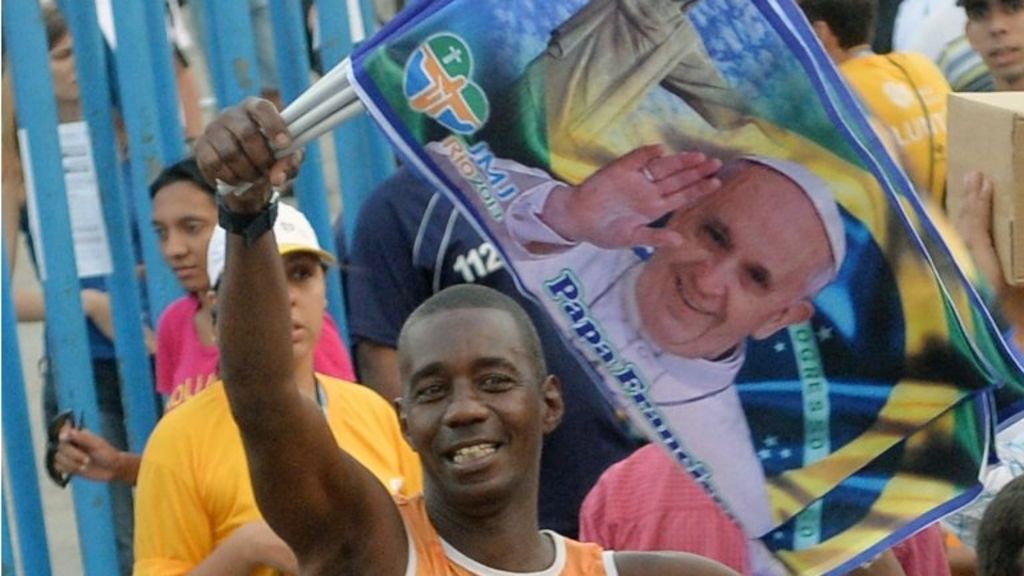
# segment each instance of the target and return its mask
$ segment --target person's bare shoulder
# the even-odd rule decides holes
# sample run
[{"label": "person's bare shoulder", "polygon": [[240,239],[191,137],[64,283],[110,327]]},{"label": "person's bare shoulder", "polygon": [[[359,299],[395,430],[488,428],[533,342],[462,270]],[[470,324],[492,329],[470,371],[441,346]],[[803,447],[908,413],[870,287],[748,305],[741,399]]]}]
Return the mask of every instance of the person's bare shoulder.
[{"label": "person's bare shoulder", "polygon": [[619,576],[738,576],[738,573],[723,565],[710,559],[691,554],[679,552],[615,552],[614,558]]}]

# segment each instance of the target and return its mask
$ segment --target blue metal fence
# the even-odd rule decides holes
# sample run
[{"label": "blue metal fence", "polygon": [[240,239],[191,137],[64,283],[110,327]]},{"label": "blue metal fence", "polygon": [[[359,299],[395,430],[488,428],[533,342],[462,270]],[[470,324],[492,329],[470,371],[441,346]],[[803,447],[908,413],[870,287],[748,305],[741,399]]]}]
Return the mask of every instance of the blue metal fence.
[{"label": "blue metal fence", "polygon": [[8,505],[5,498],[0,504],[2,516],[2,528],[0,528],[0,532],[2,532],[2,550],[0,558],[0,575],[7,576],[16,574],[15,556],[12,539],[10,532],[8,516]]},{"label": "blue metal fence", "polygon": [[[158,242],[150,226],[148,184],[164,166],[186,154],[179,118],[172,49],[165,35],[163,1],[113,2],[117,47],[108,51],[97,24],[94,0],[59,0],[73,38],[84,119],[88,125],[113,267],[107,282],[113,304],[116,349],[131,449],[139,452],[157,420],[150,363],[139,321],[148,305],[150,323],[181,291],[161,256]],[[42,95],[54,94],[38,0],[8,0],[2,4],[7,59],[13,79],[19,127],[28,135],[23,150],[45,226],[40,227],[40,264],[47,310],[47,350],[60,406],[83,415],[87,424],[100,422],[94,386],[64,181],[54,99]],[[3,503],[3,573],[51,574],[37,475],[28,419],[8,268],[5,252],[3,267],[3,340],[4,464],[10,488]],[[249,0],[194,0],[191,5],[208,25],[204,45],[210,84],[221,108],[261,92]],[[361,202],[394,168],[394,156],[369,119],[360,118],[335,131],[336,160],[341,179],[345,227],[351,231]],[[71,484],[85,575],[118,574],[109,487],[77,478]],[[281,97],[287,104],[311,83],[303,13],[295,0],[270,0]],[[334,248],[321,151],[315,144],[307,149],[305,164],[295,187],[300,206],[309,217],[324,247]],[[324,47],[321,59],[329,67],[351,52],[352,42],[345,0],[317,1]],[[338,275],[331,274],[328,289],[330,310],[347,337],[343,294]],[[123,170],[115,129],[114,99],[127,136],[127,170]],[[133,236],[137,236],[146,273],[143,290],[138,284]]]},{"label": "blue metal fence", "polygon": [[[140,320],[143,316],[132,238],[132,207],[141,200],[136,196],[134,203],[124,190],[124,184],[119,176],[122,172],[114,121],[111,85],[107,76],[106,52],[101,34],[96,24],[95,5],[90,1],[65,2],[63,11],[73,38],[83,111],[91,136],[97,183],[101,197],[104,220],[107,228],[113,271],[107,282],[112,300],[117,303],[113,310],[117,338],[116,353],[121,369],[122,381],[133,383],[123,389],[129,444],[133,451],[140,452],[158,417],[152,391],[154,384]],[[150,301],[155,314],[169,303],[168,297],[180,293],[159,253],[155,241],[150,240],[148,261],[155,265],[148,269],[151,281],[163,287],[162,306]],[[146,213],[134,212],[138,222],[148,222],[148,207]]]},{"label": "blue metal fence", "polygon": [[[151,203],[147,191],[148,185],[159,173],[165,164],[181,159],[184,155],[184,141],[178,128],[176,143],[168,143],[169,149],[165,149],[161,128],[162,123],[178,124],[176,103],[171,117],[161,116],[157,72],[163,71],[165,76],[171,73],[168,51],[162,52],[167,61],[159,66],[155,65],[147,38],[147,27],[143,4],[155,4],[162,10],[162,2],[112,2],[117,40],[115,58],[120,109],[128,139],[128,152],[130,163],[128,173],[128,188],[137,223],[150,223]],[[146,229],[139,235],[147,272],[146,280],[151,310],[155,317],[181,293],[173,276],[161,258],[158,241],[149,226],[141,226]],[[74,0],[66,4],[92,4],[94,0]],[[163,43],[167,43],[165,30],[161,28]],[[172,78],[160,84],[173,83]]]},{"label": "blue metal fence", "polygon": [[[305,25],[300,3],[293,0],[272,0],[270,4],[271,18],[275,24],[274,41],[281,95],[284,101],[292,101],[310,85],[311,68],[306,43]],[[319,144],[314,143],[306,147],[305,164],[295,181],[295,192],[301,208],[315,228],[321,245],[335,252],[327,197],[323,192],[326,188],[322,166],[322,157]],[[339,274],[332,274],[327,277],[328,305],[332,316],[338,320],[339,329],[347,336],[347,324]]]},{"label": "blue metal fence", "polygon": [[[345,229],[350,235],[354,232],[356,218],[366,194],[375,188],[394,170],[395,159],[387,140],[366,115],[347,122],[334,132],[336,159],[341,178],[344,210],[342,216]],[[325,69],[329,69],[346,57],[352,52],[356,40],[364,38],[370,31],[374,19],[367,17],[358,19],[363,24],[362,37],[353,38],[352,30],[354,26],[343,2],[318,2],[323,47],[321,57]],[[368,14],[368,10],[364,8],[363,13]]]},{"label": "blue metal fence", "polygon": [[3,249],[3,293],[2,298],[3,336],[2,393],[2,402],[6,413],[3,424],[3,445],[9,470],[18,472],[10,474],[10,492],[4,494],[3,509],[3,575],[15,574],[14,554],[8,518],[8,500],[14,506],[19,534],[19,549],[24,573],[46,576],[51,573],[38,479],[34,463],[36,455],[33,448],[26,395],[23,386],[19,385],[23,380],[13,302],[10,288],[11,282],[6,245]]},{"label": "blue metal fence", "polygon": [[[88,422],[100,422],[95,392],[91,383],[93,378],[76,266],[57,130],[57,110],[53,99],[38,96],[54,93],[50,75],[39,71],[49,71],[48,53],[37,0],[9,0],[3,3],[3,27],[16,101],[21,104],[17,109],[18,124],[27,134],[27,145],[23,151],[31,157],[24,168],[33,175],[38,206],[46,207],[46,225],[40,228],[42,252],[38,255],[44,278],[43,289],[50,319],[46,331],[51,373],[55,379],[60,406],[75,407]],[[72,490],[79,534],[88,535],[82,541],[83,563],[88,576],[110,575],[118,573],[109,488],[77,479]],[[18,466],[8,458],[9,476],[23,478],[33,473],[31,467]],[[4,392],[22,384],[8,380],[4,374]],[[38,546],[30,542],[26,556],[33,557]],[[9,419],[5,417],[3,426],[6,437]],[[9,297],[9,284],[5,284],[4,291]],[[9,342],[4,339],[5,353]]]},{"label": "blue metal fence", "polygon": [[218,89],[217,96],[218,102],[223,106],[238,103],[248,97],[260,95],[261,83],[256,57],[256,49],[248,0],[202,0],[201,4],[205,9],[207,60],[220,76],[220,81],[213,83]]}]

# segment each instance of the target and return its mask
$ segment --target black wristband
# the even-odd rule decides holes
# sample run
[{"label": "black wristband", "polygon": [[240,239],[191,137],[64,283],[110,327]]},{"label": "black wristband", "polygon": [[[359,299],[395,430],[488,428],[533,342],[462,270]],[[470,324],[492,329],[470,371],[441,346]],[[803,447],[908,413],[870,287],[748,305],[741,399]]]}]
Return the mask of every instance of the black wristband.
[{"label": "black wristband", "polygon": [[217,195],[218,215],[218,224],[230,233],[243,236],[246,246],[250,246],[265,233],[272,229],[277,216],[279,194],[275,191],[268,203],[258,212],[250,214],[237,213],[229,209],[225,204],[222,195]]}]

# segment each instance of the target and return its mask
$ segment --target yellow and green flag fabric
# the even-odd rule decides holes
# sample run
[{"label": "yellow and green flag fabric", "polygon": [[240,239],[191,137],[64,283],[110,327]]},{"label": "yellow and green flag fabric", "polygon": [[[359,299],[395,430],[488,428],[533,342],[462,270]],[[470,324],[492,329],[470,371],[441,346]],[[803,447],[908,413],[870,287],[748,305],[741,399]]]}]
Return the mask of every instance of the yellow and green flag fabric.
[{"label": "yellow and green flag fabric", "polygon": [[[842,573],[971,500],[980,491],[979,473],[991,458],[994,431],[1024,414],[1024,372],[980,283],[965,250],[936,209],[919,201],[907,177],[879,140],[795,4],[789,0],[425,0],[414,4],[353,54],[352,79],[362,100],[408,162],[448,195],[500,249],[524,291],[544,305],[600,388],[706,487],[772,558],[757,570],[807,574]],[[775,159],[800,166],[828,186],[841,221],[845,257],[831,282],[813,298],[814,316],[760,339],[747,338],[725,359],[634,358],[633,340],[645,338],[629,305],[600,304],[630,290],[630,275],[652,261],[652,250],[642,246],[616,251],[573,245],[563,259],[525,255],[514,230],[518,204],[537,189],[577,185],[639,147],[657,143],[672,152],[698,150],[726,161],[743,157]],[[652,387],[689,384],[715,383],[713,392],[673,404],[657,399]],[[692,430],[704,407],[736,419],[725,429]],[[751,521],[746,500],[752,493],[766,512]],[[758,473],[737,478],[752,463]]]}]

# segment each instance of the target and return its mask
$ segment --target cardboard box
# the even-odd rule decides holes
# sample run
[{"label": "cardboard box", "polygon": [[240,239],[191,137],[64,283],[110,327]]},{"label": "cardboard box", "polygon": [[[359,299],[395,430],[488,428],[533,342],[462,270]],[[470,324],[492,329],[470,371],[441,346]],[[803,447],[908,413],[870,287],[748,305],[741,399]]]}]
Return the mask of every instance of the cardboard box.
[{"label": "cardboard box", "polygon": [[995,92],[991,93],[955,93],[950,95],[948,109],[948,152],[947,209],[949,214],[957,214],[965,174],[978,169],[993,179],[996,191],[993,208],[993,237],[1005,279],[1010,285],[1024,285],[1024,92]]}]

